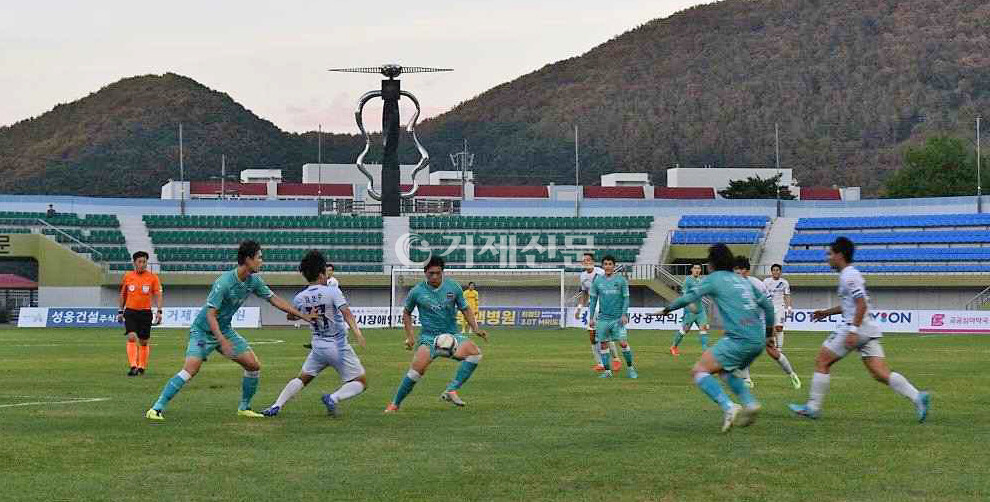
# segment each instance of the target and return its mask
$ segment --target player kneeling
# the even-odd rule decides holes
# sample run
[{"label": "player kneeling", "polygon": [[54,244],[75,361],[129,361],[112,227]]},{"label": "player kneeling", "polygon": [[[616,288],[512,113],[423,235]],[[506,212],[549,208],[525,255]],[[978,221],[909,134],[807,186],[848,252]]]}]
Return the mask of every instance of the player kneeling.
[{"label": "player kneeling", "polygon": [[367,344],[340,288],[327,286],[326,259],[319,251],[312,250],[300,262],[299,270],[310,284],[308,288],[297,294],[292,303],[300,312],[315,315],[312,325],[312,348],[297,378],[290,380],[273,404],[261,413],[266,416],[276,416],[288,401],[327,367],[334,367],[343,383],[333,394],[323,394],[322,400],[330,416],[337,416],[339,403],[344,400],[361,394],[367,386],[364,368],[348,341],[347,330],[349,325],[359,345],[364,348]]}]

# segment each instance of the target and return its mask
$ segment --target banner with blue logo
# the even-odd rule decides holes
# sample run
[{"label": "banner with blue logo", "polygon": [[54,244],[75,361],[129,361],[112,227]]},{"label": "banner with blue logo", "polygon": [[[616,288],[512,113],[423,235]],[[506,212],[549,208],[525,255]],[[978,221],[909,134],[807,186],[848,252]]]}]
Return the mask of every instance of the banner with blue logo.
[{"label": "banner with blue logo", "polygon": [[[18,327],[42,327],[55,328],[59,327],[74,328],[118,328],[123,329],[123,324],[116,321],[117,309],[113,308],[87,307],[49,307],[47,308],[21,308],[18,320]],[[190,326],[202,307],[166,307],[163,311],[162,323],[154,327],[175,328],[184,328]],[[241,307],[233,317],[231,323],[234,328],[256,328],[261,326],[260,319],[260,307]]]}]

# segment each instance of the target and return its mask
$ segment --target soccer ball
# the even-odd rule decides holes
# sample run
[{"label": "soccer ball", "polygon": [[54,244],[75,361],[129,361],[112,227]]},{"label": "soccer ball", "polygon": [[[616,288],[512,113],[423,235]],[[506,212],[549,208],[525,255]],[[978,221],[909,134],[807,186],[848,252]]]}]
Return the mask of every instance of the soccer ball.
[{"label": "soccer ball", "polygon": [[434,351],[437,356],[446,357],[451,357],[457,350],[459,344],[457,338],[450,334],[445,333],[437,336],[434,341]]}]

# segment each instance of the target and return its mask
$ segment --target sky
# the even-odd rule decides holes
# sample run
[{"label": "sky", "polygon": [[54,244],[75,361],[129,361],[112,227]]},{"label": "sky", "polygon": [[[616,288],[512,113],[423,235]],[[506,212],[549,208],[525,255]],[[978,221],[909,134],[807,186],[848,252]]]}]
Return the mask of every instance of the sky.
[{"label": "sky", "polygon": [[[493,87],[560,60],[578,56],[620,34],[647,22],[711,0],[603,0],[397,1],[214,1],[126,2],[115,0],[81,1],[54,0],[39,2],[4,2],[0,17],[0,126],[37,116],[59,104],[74,101],[124,77],[171,72],[187,76],[213,89],[224,92],[256,114],[290,133],[317,130],[357,133],[353,113],[360,94],[380,86],[378,75],[334,74],[325,70],[336,67],[375,66],[392,62],[404,65],[453,68],[455,72],[403,76],[403,88],[415,94],[423,106],[423,118],[435,116]],[[380,123],[380,99],[368,104],[365,123]],[[403,122],[410,109],[403,105]]]}]

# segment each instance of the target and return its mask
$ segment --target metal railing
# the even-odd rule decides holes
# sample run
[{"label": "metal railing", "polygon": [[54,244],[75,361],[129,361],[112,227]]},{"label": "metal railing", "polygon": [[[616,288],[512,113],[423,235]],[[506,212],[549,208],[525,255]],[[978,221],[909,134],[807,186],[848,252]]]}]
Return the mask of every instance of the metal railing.
[{"label": "metal railing", "polygon": [[965,308],[967,310],[981,310],[985,308],[990,302],[990,287],[988,287],[982,291],[967,302]]}]

